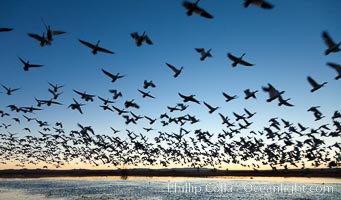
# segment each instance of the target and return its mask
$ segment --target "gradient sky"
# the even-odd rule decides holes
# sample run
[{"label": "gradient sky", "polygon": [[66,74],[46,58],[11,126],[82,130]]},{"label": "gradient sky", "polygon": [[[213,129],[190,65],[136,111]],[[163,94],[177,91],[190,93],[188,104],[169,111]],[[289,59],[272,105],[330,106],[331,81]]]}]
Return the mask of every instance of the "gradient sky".
[{"label": "gradient sky", "polygon": [[[142,120],[136,125],[125,126],[123,119],[116,114],[104,111],[98,106],[102,103],[97,99],[83,107],[84,115],[67,108],[74,98],[82,102],[72,89],[83,91],[110,99],[109,89],[117,89],[123,93],[123,98],[116,101],[116,106],[122,108],[125,100],[134,99],[142,108],[133,112],[155,118],[168,111],[166,106],[174,106],[181,101],[178,92],[188,95],[193,93],[201,101],[205,101],[214,106],[220,106],[219,112],[223,113],[233,119],[232,112],[243,113],[243,107],[256,112],[251,129],[262,130],[270,117],[277,117],[315,127],[325,123],[331,123],[330,117],[335,110],[341,110],[340,103],[341,95],[340,90],[341,82],[334,80],[335,71],[326,66],[326,62],[341,63],[340,52],[324,56],[326,47],[321,36],[322,32],[327,30],[336,43],[341,40],[341,29],[339,25],[341,0],[291,1],[268,0],[276,7],[271,10],[265,10],[252,6],[243,9],[242,0],[229,1],[203,0],[198,4],[214,16],[214,19],[208,19],[195,15],[188,17],[181,1],[167,0],[162,1],[154,0],[90,1],[23,1],[1,0],[0,27],[10,27],[15,29],[11,32],[0,33],[0,62],[1,68],[0,83],[13,88],[22,88],[11,96],[6,96],[0,87],[0,109],[9,112],[7,105],[14,104],[21,106],[37,106],[34,97],[41,99],[50,99],[48,82],[65,85],[60,101],[65,105],[47,108],[32,116],[52,123],[62,121],[67,130],[78,129],[76,124],[91,125],[98,134],[111,134],[110,126],[121,130],[120,137],[126,138],[125,128],[142,133],[142,127],[148,127],[148,121]],[[220,132],[223,127],[217,112],[209,116],[207,108],[202,105],[189,104],[187,112],[198,117],[201,122],[193,125],[184,125],[186,129],[194,131],[199,128],[216,133]],[[40,34],[45,30],[41,18],[53,29],[67,31],[65,35],[55,36],[52,46],[40,47],[38,42],[27,36],[27,32]],[[290,98],[295,107],[278,107],[276,102],[267,103],[268,94],[260,89],[270,83],[280,90],[285,90],[284,98]],[[90,49],[79,43],[78,38],[93,43],[101,39],[101,46],[115,52],[114,55],[100,53],[92,56]],[[238,56],[246,52],[244,59],[256,65],[249,68],[241,66],[232,69],[231,62],[225,55],[229,52]],[[138,47],[129,34],[136,31],[141,33],[145,30],[155,45]],[[142,89],[144,80],[152,80],[158,86],[150,91],[157,99],[143,99],[137,89]],[[0,119],[0,123],[10,123],[14,125],[8,130],[23,136],[28,134],[21,130],[27,126],[34,130],[35,125],[29,124],[22,119],[22,123],[17,125],[10,119]],[[314,93],[310,93],[311,88],[306,79],[309,74],[319,82],[328,81],[327,86]],[[44,67],[24,72],[17,55],[35,64],[43,64]],[[313,114],[307,112],[308,107],[320,105],[320,111],[328,117],[316,123]],[[112,73],[119,73],[127,76],[113,84],[101,71],[101,67]],[[198,47],[207,49],[212,48],[213,57],[200,62],[200,55],[193,49]],[[167,62],[177,67],[184,66],[182,74],[176,79],[172,77],[173,73],[165,64]],[[248,88],[258,90],[257,99],[245,100],[243,91]],[[163,127],[158,123],[153,128],[161,131],[178,132],[179,126]],[[222,95],[223,91],[240,97],[226,104]],[[147,134],[150,139],[158,135],[156,131]],[[18,116],[22,118],[22,114],[12,113],[12,117]]]}]

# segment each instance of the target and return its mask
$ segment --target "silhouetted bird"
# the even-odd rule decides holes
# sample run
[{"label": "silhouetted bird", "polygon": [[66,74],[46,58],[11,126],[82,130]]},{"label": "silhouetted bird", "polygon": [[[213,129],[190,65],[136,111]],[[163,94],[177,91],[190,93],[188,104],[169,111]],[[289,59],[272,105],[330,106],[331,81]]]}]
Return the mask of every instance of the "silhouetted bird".
[{"label": "silhouetted bird", "polygon": [[193,102],[199,104],[201,103],[196,99],[195,98],[194,99],[195,95],[192,95],[186,96],[180,93],[177,94],[182,98],[184,102]]},{"label": "silhouetted bird", "polygon": [[93,98],[97,95],[86,94],[88,93],[84,92],[83,93],[76,90],[73,90],[74,92],[81,96],[81,98],[85,100],[86,101],[94,101],[94,99]]},{"label": "silhouetted bird", "polygon": [[102,68],[102,72],[106,75],[111,78],[113,83],[117,81],[116,80],[120,79],[126,76],[122,75],[121,76],[118,72],[116,75],[114,75],[103,69]]},{"label": "silhouetted bird", "polygon": [[279,98],[279,101],[278,106],[282,106],[283,105],[291,107],[295,105],[289,103],[288,101],[291,100],[290,98],[286,99],[286,100],[282,98],[282,96],[277,97]]},{"label": "silhouetted bird", "polygon": [[79,39],[79,43],[80,42],[84,45],[92,49],[92,52],[94,55],[98,53],[96,52],[101,52],[105,53],[114,54],[114,52],[110,51],[99,46],[100,40],[97,41],[96,45],[90,43]]},{"label": "silhouetted bird", "polygon": [[210,54],[211,49],[210,49],[206,51],[205,50],[204,48],[195,48],[196,51],[201,54],[200,60],[203,61],[208,57],[212,57],[211,52]]},{"label": "silhouetted bird", "polygon": [[133,33],[131,33],[131,37],[135,40],[137,46],[141,46],[143,42],[145,42],[150,45],[154,44],[153,43],[150,39],[145,33],[144,31],[142,35],[140,35],[136,32]]},{"label": "silhouetted bird", "polygon": [[182,67],[179,69],[178,69],[172,65],[171,65],[167,63],[166,64],[174,73],[174,78],[178,77],[179,76],[183,69],[183,67]]},{"label": "silhouetted bird", "polygon": [[245,99],[247,99],[251,98],[251,97],[256,99],[256,94],[258,91],[259,90],[252,91],[249,89],[245,89],[247,90],[244,90],[245,95]]},{"label": "silhouetted bird", "polygon": [[27,71],[31,68],[42,67],[43,65],[34,64],[30,64],[29,61],[24,61],[22,58],[18,57],[20,61],[24,64],[24,68],[23,66],[24,71]]},{"label": "silhouetted bird", "polygon": [[205,101],[204,104],[209,110],[210,115],[211,114],[219,108],[220,107],[213,107],[207,103]]},{"label": "silhouetted bird", "polygon": [[262,87],[263,91],[268,92],[269,94],[269,99],[268,97],[267,102],[270,102],[281,96],[284,92],[284,91],[279,92],[278,90],[273,87],[270,83],[268,83],[268,87]]},{"label": "silhouetted bird", "polygon": [[143,98],[147,97],[152,98],[156,98],[154,96],[150,95],[150,92],[145,92],[141,90],[138,89],[138,90],[143,96],[142,95]]},{"label": "silhouetted bird", "polygon": [[9,95],[10,95],[14,92],[20,89],[21,88],[18,88],[12,89],[5,86],[1,84],[2,87],[6,90],[6,94]]},{"label": "silhouetted bird", "polygon": [[232,66],[235,67],[239,64],[246,66],[253,66],[253,64],[250,64],[250,63],[243,60],[243,57],[247,54],[243,53],[240,57],[237,57],[229,53],[227,55],[229,59],[233,61]]},{"label": "silhouetted bird", "polygon": [[149,89],[147,88],[150,87],[154,88],[157,86],[151,81],[144,80],[143,88],[145,89]]},{"label": "silhouetted bird", "polygon": [[312,77],[308,76],[307,79],[311,86],[314,87],[309,91],[314,92],[321,88],[326,84],[328,83],[326,82],[325,82],[321,84],[317,83]]},{"label": "silhouetted bird", "polygon": [[341,51],[340,47],[341,43],[341,42],[337,43],[334,42],[326,31],[325,30],[322,34],[322,36],[326,45],[328,46],[328,49],[325,50],[325,55],[327,55],[333,52],[335,53]]},{"label": "silhouetted bird", "polygon": [[231,96],[224,92],[222,92],[223,96],[227,99],[224,101],[228,102],[234,99],[238,98],[238,96],[237,95]]},{"label": "silhouetted bird", "polygon": [[32,33],[28,33],[28,36],[35,39],[36,40],[40,42],[40,46],[42,47],[47,45],[51,45],[50,41],[48,41],[47,37],[46,39],[44,32],[42,36],[41,36],[37,34]]},{"label": "silhouetted bird", "polygon": [[198,8],[198,4],[200,0],[198,0],[194,3],[186,1],[183,2],[183,6],[187,9],[187,13],[186,11],[187,16],[191,16],[194,12],[195,13],[201,16],[207,18],[211,18],[209,19],[213,18],[213,16],[203,9],[199,7]]},{"label": "silhouetted bird", "polygon": [[73,110],[77,109],[75,110],[78,110],[82,115],[83,113],[81,107],[82,106],[86,105],[84,104],[79,103],[73,98],[74,103],[70,104],[71,105],[67,106]]},{"label": "silhouetted bird", "polygon": [[249,6],[250,4],[261,7],[261,8],[266,9],[272,9],[274,6],[270,4],[264,0],[245,0],[243,5],[244,5],[245,8]]}]

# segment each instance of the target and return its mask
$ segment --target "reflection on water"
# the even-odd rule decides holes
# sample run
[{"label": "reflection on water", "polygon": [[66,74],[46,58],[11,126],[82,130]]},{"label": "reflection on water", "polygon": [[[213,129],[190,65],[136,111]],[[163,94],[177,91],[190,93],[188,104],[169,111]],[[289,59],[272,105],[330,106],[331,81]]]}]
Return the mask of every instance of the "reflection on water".
[{"label": "reflection on water", "polygon": [[178,177],[112,177],[87,177],[75,178],[71,177],[57,178],[27,179],[0,179],[0,200],[27,200],[34,199],[39,200],[46,199],[67,200],[104,199],[189,199],[244,199],[248,199],[252,198],[257,199],[338,199],[341,195],[341,180],[330,178],[305,178],[255,177],[251,179],[247,177],[190,178]]}]

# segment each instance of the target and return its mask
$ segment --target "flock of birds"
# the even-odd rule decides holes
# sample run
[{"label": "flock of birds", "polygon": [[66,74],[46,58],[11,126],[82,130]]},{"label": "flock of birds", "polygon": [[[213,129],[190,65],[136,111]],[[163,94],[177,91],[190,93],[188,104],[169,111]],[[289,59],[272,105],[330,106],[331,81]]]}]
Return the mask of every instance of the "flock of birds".
[{"label": "flock of birds", "polygon": [[[86,126],[79,123],[76,130],[67,131],[61,122],[52,123],[39,119],[38,112],[52,106],[62,106],[66,104],[59,101],[64,85],[49,83],[48,93],[52,95],[50,99],[41,99],[35,98],[36,106],[20,106],[12,104],[0,111],[0,119],[11,119],[14,123],[0,123],[0,164],[16,163],[17,166],[38,165],[44,163],[44,168],[51,166],[58,168],[71,163],[84,163],[96,166],[155,166],[153,165],[166,167],[175,164],[191,167],[221,167],[228,164],[236,164],[258,170],[262,165],[271,166],[275,171],[278,166],[285,167],[305,168],[307,162],[315,167],[322,166],[337,167],[341,160],[341,123],[337,120],[341,118],[341,113],[336,110],[332,116],[328,116],[333,124],[324,124],[318,127],[308,127],[300,123],[293,123],[286,119],[276,117],[269,119],[269,124],[259,131],[249,130],[253,118],[257,113],[244,108],[243,113],[232,112],[232,117],[219,112],[219,106],[213,106],[205,101],[198,100],[195,95],[178,93],[179,101],[175,106],[167,106],[167,111],[156,118],[150,116],[137,114],[140,106],[135,100],[125,100],[123,109],[115,105],[115,101],[123,98],[123,93],[115,89],[109,90],[110,99],[73,89],[74,97],[67,107],[82,114],[86,102],[90,103],[96,100],[101,102],[100,106],[103,110],[117,115],[123,118],[127,128],[119,131],[111,126],[112,134],[97,134],[91,126]],[[223,127],[221,132],[213,133],[203,129],[189,130],[191,124],[199,123],[200,119],[194,115],[186,113],[186,109],[193,104],[197,104],[207,109],[209,114],[215,114]],[[293,107],[289,98],[283,98],[284,92],[277,89],[269,83],[261,89],[269,95],[267,102],[278,101],[278,105]],[[28,36],[38,41],[41,46],[51,45],[55,36],[67,33],[66,32],[52,29],[44,23],[46,33],[40,34],[29,33]],[[194,3],[187,1],[183,3],[188,15],[197,14],[210,20],[214,16],[199,6],[198,0]],[[323,32],[322,37],[326,44],[325,55],[339,52],[341,42],[335,43],[327,32]],[[115,53],[101,46],[98,40],[96,44],[79,39],[80,44],[91,49],[92,54],[102,53],[113,54]],[[245,53],[239,56],[228,53],[227,57],[231,60],[233,68],[239,65],[250,67],[255,65],[244,59]],[[143,98],[155,98],[148,89],[153,89],[157,85],[151,80],[145,80],[142,85],[143,89],[137,89]],[[135,32],[130,34],[138,47],[144,44],[153,45],[152,41],[145,32],[141,34]],[[34,134],[30,127],[25,127],[21,130],[28,135],[21,137],[11,131],[11,127],[19,127],[22,120],[29,122],[39,134]],[[264,9],[272,9],[274,6],[263,0],[244,0],[244,7],[254,5]],[[113,84],[126,76],[118,73],[115,74],[105,69],[101,69],[103,73]],[[320,83],[308,75],[307,79],[311,87],[311,92],[315,92],[325,86],[328,82]],[[317,105],[306,110],[318,121],[325,117]],[[138,132],[129,130],[128,125],[137,124],[141,120],[145,120],[149,126]],[[44,66],[39,64],[31,64],[28,60],[18,57],[25,71]],[[200,61],[212,57],[211,49],[194,48],[200,55]],[[4,95],[16,95],[21,89],[1,84]],[[183,69],[165,62],[165,66],[170,69],[174,78],[180,76]],[[178,131],[165,132],[155,129],[156,124],[166,127],[171,124],[178,127]],[[337,72],[336,80],[341,79],[341,65],[334,63],[326,63]],[[244,99],[256,98],[257,90],[245,89],[244,94]],[[227,103],[238,98],[238,95],[232,95],[222,92],[222,97]],[[335,144],[325,144],[324,139],[329,137],[335,139]],[[11,32],[13,28],[0,28],[0,32]],[[153,138],[148,137],[150,131],[158,134]],[[126,135],[126,137],[118,136],[118,134]]]}]

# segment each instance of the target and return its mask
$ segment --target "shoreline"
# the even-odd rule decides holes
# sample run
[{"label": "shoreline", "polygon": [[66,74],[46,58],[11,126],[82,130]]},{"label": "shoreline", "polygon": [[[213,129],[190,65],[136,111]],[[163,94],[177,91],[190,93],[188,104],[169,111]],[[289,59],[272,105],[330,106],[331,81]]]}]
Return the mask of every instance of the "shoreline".
[{"label": "shoreline", "polygon": [[91,177],[95,176],[99,177],[114,176],[119,176],[123,178],[131,176],[150,177],[203,177],[201,178],[210,177],[228,176],[245,177],[303,177],[308,178],[312,177],[337,178],[341,178],[341,168],[337,168],[331,169],[327,168],[319,169],[299,169],[279,170],[275,171],[271,170],[260,170],[256,171],[252,170],[228,170],[201,169],[197,170],[192,168],[186,169],[181,168],[179,169],[175,168],[173,169],[128,169],[106,170],[92,170],[84,169],[62,170],[36,169],[10,169],[0,170],[0,178],[34,178],[57,177]]}]

